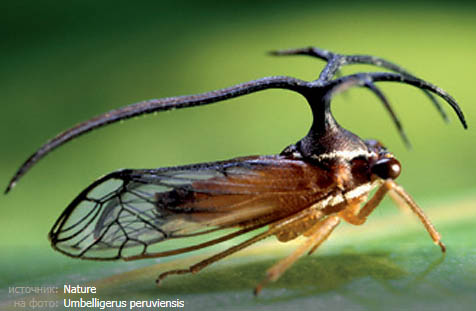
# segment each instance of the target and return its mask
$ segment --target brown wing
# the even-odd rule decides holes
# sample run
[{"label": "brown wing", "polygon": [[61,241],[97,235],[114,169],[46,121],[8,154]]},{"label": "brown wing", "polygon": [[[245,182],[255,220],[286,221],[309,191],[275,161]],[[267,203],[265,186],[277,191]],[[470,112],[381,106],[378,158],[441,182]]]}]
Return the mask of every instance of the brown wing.
[{"label": "brown wing", "polygon": [[292,160],[277,156],[240,158],[228,161],[150,170],[123,170],[112,173],[96,181],[82,192],[65,210],[52,228],[49,236],[54,248],[70,256],[91,259],[125,259],[147,257],[158,249],[165,254],[175,254],[183,251],[167,251],[167,249],[177,249],[177,238],[186,238],[190,245],[199,243],[201,247],[191,246],[183,250],[190,250],[212,245],[197,236],[211,233],[224,229],[232,229],[232,233],[224,233],[213,241],[223,241],[244,232],[253,230],[295,213],[310,206],[330,193],[333,187],[332,181],[318,168],[298,160]]}]

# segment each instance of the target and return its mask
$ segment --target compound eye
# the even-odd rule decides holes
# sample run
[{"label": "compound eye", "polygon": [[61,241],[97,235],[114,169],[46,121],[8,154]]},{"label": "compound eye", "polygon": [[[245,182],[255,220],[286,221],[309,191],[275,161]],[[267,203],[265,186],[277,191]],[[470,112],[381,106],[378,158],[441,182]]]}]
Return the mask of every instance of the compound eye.
[{"label": "compound eye", "polygon": [[399,162],[399,161],[394,158],[385,158],[377,160],[373,165],[372,164],[371,171],[372,173],[383,179],[396,179],[400,174],[401,170],[401,166]]}]

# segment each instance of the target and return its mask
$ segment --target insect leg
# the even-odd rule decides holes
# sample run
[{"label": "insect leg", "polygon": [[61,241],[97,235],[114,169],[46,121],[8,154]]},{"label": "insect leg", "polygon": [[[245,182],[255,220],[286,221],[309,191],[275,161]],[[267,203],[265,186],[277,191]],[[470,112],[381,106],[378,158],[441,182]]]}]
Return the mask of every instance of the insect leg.
[{"label": "insect leg", "polygon": [[257,296],[264,286],[268,283],[276,280],[298,259],[310,248],[312,248],[309,253],[310,254],[321,244],[326,240],[335,227],[339,224],[340,220],[338,216],[333,215],[318,223],[313,228],[309,229],[312,233],[307,240],[303,243],[290,255],[277,263],[267,270],[266,277],[260,284],[258,284],[254,291]]},{"label": "insect leg", "polygon": [[385,181],[383,185],[379,187],[375,193],[358,212],[359,205],[360,207],[360,202],[351,203],[348,207],[341,211],[338,215],[343,219],[349,223],[355,225],[361,225],[365,222],[367,218],[380,203],[385,196],[389,189],[386,185],[387,181]]},{"label": "insect leg", "polygon": [[441,236],[429,219],[424,213],[423,211],[416,203],[412,198],[401,186],[397,184],[392,180],[387,180],[384,185],[387,187],[390,192],[392,198],[399,198],[396,200],[397,204],[403,200],[406,204],[417,216],[425,227],[427,231],[430,235],[435,244],[439,245],[442,252],[446,252],[446,248],[444,244],[441,240]]},{"label": "insect leg", "polygon": [[390,196],[394,203],[399,208],[401,212],[410,215],[412,212],[413,211],[409,209],[406,203],[402,198],[392,191],[389,191],[388,194]]},{"label": "insect leg", "polygon": [[390,179],[387,179],[377,191],[374,195],[357,214],[355,213],[358,208],[358,204],[354,204],[339,213],[339,216],[348,222],[355,225],[362,225],[370,213],[376,208],[387,193],[388,193],[398,206],[402,206],[404,204],[410,208],[412,212],[416,214],[427,230],[435,244],[439,245],[442,251],[445,252],[446,248],[441,240],[441,236],[429,219],[408,193],[400,186]]},{"label": "insect leg", "polygon": [[327,239],[334,229],[340,222],[340,221],[339,217],[333,216],[332,216],[321,222],[319,226],[315,229],[315,233],[313,233],[313,234],[321,232],[323,234],[319,236],[319,237],[315,242],[311,249],[308,253],[308,255],[310,255]]},{"label": "insect leg", "polygon": [[273,234],[274,230],[272,229],[257,235],[252,238],[232,247],[229,248],[224,251],[217,254],[199,262],[193,265],[186,269],[179,269],[167,271],[159,275],[159,276],[155,283],[159,284],[165,278],[170,275],[176,274],[179,275],[181,274],[196,273],[200,271],[204,268],[211,264],[220,260],[234,253],[255,243]]},{"label": "insect leg", "polygon": [[293,224],[309,217],[314,211],[310,209],[306,209],[287,218],[280,220],[273,224],[268,230],[253,237],[239,244],[229,248],[221,252],[203,260],[193,265],[186,269],[179,269],[167,271],[159,275],[155,283],[159,284],[165,278],[170,275],[177,274],[177,275],[181,274],[196,273],[200,271],[204,268],[211,264],[220,260],[236,252],[270,236],[275,234],[280,231],[285,227]]}]

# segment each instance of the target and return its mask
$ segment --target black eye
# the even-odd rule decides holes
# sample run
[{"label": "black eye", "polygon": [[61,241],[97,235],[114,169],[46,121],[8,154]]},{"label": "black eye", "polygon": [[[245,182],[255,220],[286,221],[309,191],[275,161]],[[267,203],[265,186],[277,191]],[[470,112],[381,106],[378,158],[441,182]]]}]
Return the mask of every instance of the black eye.
[{"label": "black eye", "polygon": [[372,164],[371,171],[372,173],[383,179],[396,179],[400,174],[401,170],[401,166],[399,162],[399,161],[394,158],[385,158],[377,160],[373,165]]}]

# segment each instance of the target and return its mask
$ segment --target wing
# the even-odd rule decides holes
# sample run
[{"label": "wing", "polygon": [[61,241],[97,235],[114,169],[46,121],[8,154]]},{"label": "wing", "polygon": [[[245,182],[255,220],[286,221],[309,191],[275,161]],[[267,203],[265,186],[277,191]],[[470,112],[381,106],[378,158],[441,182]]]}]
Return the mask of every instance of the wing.
[{"label": "wing", "polygon": [[[116,259],[132,259],[163,256],[181,253],[215,244],[267,225],[304,209],[328,195],[334,188],[333,181],[319,168],[299,160],[288,159],[282,156],[243,157],[228,161],[150,170],[125,170],[114,172],[96,181],[83,191],[64,211],[51,230],[49,236],[54,248],[72,257],[103,260]],[[177,239],[184,239],[191,246],[178,248]],[[202,234],[216,235],[212,239],[204,242]]]}]

